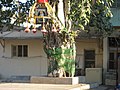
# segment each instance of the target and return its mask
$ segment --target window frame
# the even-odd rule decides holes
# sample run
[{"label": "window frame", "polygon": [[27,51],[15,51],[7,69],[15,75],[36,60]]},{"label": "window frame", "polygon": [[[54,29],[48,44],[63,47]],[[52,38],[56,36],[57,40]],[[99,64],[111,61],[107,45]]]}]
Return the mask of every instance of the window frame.
[{"label": "window frame", "polygon": [[[107,68],[108,72],[110,70],[116,70],[116,61],[120,54],[120,39],[117,37],[108,37],[108,45],[109,49],[108,58]],[[109,54],[112,53],[114,54],[113,57]],[[111,58],[112,58],[112,59],[111,60]]]},{"label": "window frame", "polygon": [[119,45],[120,42],[120,39],[117,37],[108,37],[108,44],[110,48],[113,48],[120,47],[120,43]]},{"label": "window frame", "polygon": [[[95,57],[96,59],[95,50],[94,49],[90,50],[92,49],[89,50],[85,49],[84,52],[84,67],[87,68],[95,68]],[[86,58],[86,54],[87,50],[89,53],[90,51],[94,52],[94,56],[91,58]],[[88,62],[94,64],[92,65],[87,66],[86,63]]]},{"label": "window frame", "polygon": [[[108,66],[108,71],[111,70],[116,70],[116,61],[118,57],[119,59],[120,51],[116,52],[114,49],[114,51],[110,51],[109,53]],[[114,55],[114,59],[110,59],[111,55],[110,57],[110,53],[113,53]],[[114,65],[114,67],[113,65],[111,69],[110,66],[111,68],[110,63],[110,62],[115,64],[111,64]]]},{"label": "window frame", "polygon": [[[11,45],[11,57],[28,57],[28,45]],[[20,46],[22,47],[21,54],[20,56],[18,54],[19,54],[19,51],[18,48]],[[25,46],[27,46],[27,48],[25,52]],[[13,50],[13,48],[16,50]],[[26,53],[25,53],[26,52]]]}]

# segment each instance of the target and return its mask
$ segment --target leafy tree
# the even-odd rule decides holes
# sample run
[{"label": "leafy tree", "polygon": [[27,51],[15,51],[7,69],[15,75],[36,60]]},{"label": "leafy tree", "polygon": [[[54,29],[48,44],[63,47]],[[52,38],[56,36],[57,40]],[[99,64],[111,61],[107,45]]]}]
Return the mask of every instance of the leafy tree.
[{"label": "leafy tree", "polygon": [[[111,35],[109,34],[113,31],[112,26],[109,20],[111,19],[112,15],[110,8],[112,6],[113,0],[79,0],[75,2],[73,1],[75,0],[71,0],[71,8],[72,6],[70,16],[71,20],[72,18],[73,24],[74,25],[72,26],[77,27],[81,29],[84,30],[89,33],[91,31],[93,31],[93,28],[91,30],[91,27],[95,27],[94,28],[94,30],[98,36],[96,37],[100,37],[103,36],[103,37],[107,35]],[[77,22],[78,23],[75,23],[73,22]]]},{"label": "leafy tree", "polygon": [[0,27],[7,26],[8,26],[8,30],[12,29],[14,25],[19,26],[20,26],[20,24],[26,21],[26,17],[29,11],[30,6],[35,2],[33,0],[29,0],[25,3],[19,2],[19,0],[18,1],[16,0],[1,0],[0,3]]}]

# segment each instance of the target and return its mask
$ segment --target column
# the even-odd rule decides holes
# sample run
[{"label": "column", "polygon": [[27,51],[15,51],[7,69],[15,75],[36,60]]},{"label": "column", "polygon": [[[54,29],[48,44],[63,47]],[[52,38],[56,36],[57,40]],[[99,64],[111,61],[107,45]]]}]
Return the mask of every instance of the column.
[{"label": "column", "polygon": [[109,52],[108,47],[109,49],[108,42],[108,37],[107,37],[103,39],[103,83],[105,83],[105,76],[107,71],[108,61]]}]

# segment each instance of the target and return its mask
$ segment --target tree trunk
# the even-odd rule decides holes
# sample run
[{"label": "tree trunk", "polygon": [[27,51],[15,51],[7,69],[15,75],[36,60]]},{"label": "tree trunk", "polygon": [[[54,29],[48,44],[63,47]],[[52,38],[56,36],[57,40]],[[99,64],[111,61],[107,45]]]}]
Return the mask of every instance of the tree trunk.
[{"label": "tree trunk", "polygon": [[64,11],[63,0],[57,0],[59,1],[58,4],[58,17],[61,23],[61,26],[59,27],[61,27],[65,26],[65,22]]},{"label": "tree trunk", "polygon": [[[72,77],[74,76],[75,70],[75,60],[76,54],[75,39],[74,41],[75,36],[74,35],[75,33],[69,29],[65,27],[65,22],[63,6],[63,0],[59,0],[58,7],[58,19],[55,19],[59,21],[55,21],[54,17],[53,18],[54,20],[52,20],[52,17],[50,21],[49,19],[49,24],[45,26],[48,32],[44,34],[44,49],[47,55],[49,61],[48,74],[50,74],[54,76],[62,77],[66,77],[66,73],[67,74],[68,74],[67,76]],[[57,30],[57,32],[53,32],[53,25],[55,30],[56,28]],[[49,4],[48,7],[50,7]],[[69,6],[68,4],[67,8]],[[55,15],[50,15],[53,16]],[[51,9],[50,11],[52,11]],[[59,22],[59,26],[58,24]],[[67,12],[68,14],[68,11]],[[67,19],[68,21],[68,18]]]}]

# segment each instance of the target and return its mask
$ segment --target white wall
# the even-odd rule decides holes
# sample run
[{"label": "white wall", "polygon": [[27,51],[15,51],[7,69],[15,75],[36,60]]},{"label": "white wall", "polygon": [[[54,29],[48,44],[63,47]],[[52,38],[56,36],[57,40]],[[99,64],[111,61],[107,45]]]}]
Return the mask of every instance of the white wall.
[{"label": "white wall", "polygon": [[[30,75],[34,76],[47,75],[47,68],[48,68],[46,55],[43,49],[43,44],[42,40],[35,40],[31,39],[33,40],[5,40],[5,58],[0,57],[0,75],[1,74],[6,77],[9,77],[13,75]],[[96,39],[94,40],[78,40],[76,44],[77,50],[77,54],[81,55],[80,56],[80,60],[79,64],[80,68],[84,68],[84,49],[90,49],[95,50],[96,56],[96,66],[97,68],[102,67],[102,55],[100,50],[99,52],[99,44],[98,46],[97,41]],[[27,57],[23,58],[12,58],[11,55],[11,45],[23,45],[21,44],[28,45],[28,59]],[[2,52],[0,47],[0,55],[1,57]]]},{"label": "white wall", "polygon": [[[0,46],[0,74],[5,77],[9,77],[13,75],[25,75],[36,76],[47,75],[47,70],[48,66],[47,65],[47,61],[46,54],[44,53],[42,40],[5,40],[5,55],[3,59],[2,55],[3,55],[1,48],[2,49]],[[11,57],[11,45],[21,45],[23,44],[28,45],[28,57],[24,57],[20,58],[21,57],[17,58],[19,57]]]},{"label": "white wall", "polygon": [[84,52],[85,48],[87,50],[95,50],[95,56],[96,54],[95,59],[95,67],[98,68],[102,68],[102,63],[103,61],[102,56],[103,58],[102,53],[102,51],[99,46],[100,46],[100,42],[98,42],[98,39],[85,39],[81,40],[77,40],[76,45],[77,50],[76,48],[77,52],[77,55],[78,53],[80,61],[79,64],[79,68],[84,68],[84,61],[85,63],[84,58]]},{"label": "white wall", "polygon": [[17,59],[9,58],[0,58],[0,75],[1,73],[2,77],[7,78],[14,75],[18,76],[22,75],[23,77],[24,75],[27,76],[25,75],[32,76],[36,76],[47,75],[47,60],[45,58],[37,57],[35,58],[15,58]]},{"label": "white wall", "polygon": [[11,45],[28,45],[28,57],[41,56],[42,56],[46,57],[46,53],[45,55],[43,48],[43,44],[42,40],[32,40],[34,39],[30,40],[31,39],[27,40],[5,40],[5,57],[11,57]]}]

